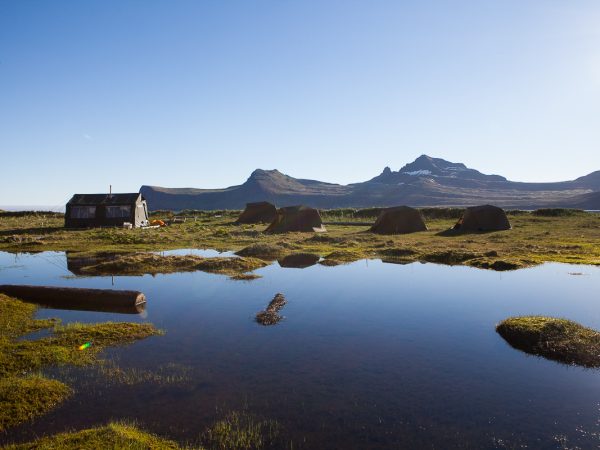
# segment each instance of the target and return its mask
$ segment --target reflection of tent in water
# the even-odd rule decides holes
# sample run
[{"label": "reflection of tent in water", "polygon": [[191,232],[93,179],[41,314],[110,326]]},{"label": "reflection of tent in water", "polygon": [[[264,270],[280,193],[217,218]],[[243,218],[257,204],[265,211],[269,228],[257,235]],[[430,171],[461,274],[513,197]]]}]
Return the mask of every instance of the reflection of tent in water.
[{"label": "reflection of tent in water", "polygon": [[402,234],[428,230],[419,211],[413,208],[405,206],[398,207],[386,208],[380,214],[370,231],[380,234]]},{"label": "reflection of tent in water", "polygon": [[278,260],[278,264],[282,267],[287,268],[304,268],[315,265],[319,261],[320,257],[318,255],[307,253],[297,253],[288,255]]},{"label": "reflection of tent in water", "polygon": [[237,219],[236,223],[248,224],[261,223],[271,223],[277,217],[277,210],[275,206],[268,202],[265,201],[261,202],[247,203],[245,209]]},{"label": "reflection of tent in water", "polygon": [[278,209],[276,218],[265,231],[274,233],[291,232],[317,232],[326,231],[322,224],[321,217],[317,209],[305,206],[291,206]]},{"label": "reflection of tent in water", "polygon": [[490,205],[480,205],[482,206],[468,207],[454,227],[454,230],[465,231],[494,231],[507,230],[512,228],[504,210],[498,207]]}]

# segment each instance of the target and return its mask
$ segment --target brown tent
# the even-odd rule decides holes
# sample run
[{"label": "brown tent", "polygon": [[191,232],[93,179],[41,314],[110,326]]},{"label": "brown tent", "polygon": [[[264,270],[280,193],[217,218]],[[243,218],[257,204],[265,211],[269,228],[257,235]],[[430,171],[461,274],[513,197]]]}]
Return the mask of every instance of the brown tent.
[{"label": "brown tent", "polygon": [[245,209],[237,219],[236,223],[244,224],[267,223],[273,222],[277,215],[277,210],[275,206],[268,202],[265,201],[261,202],[247,203]]},{"label": "brown tent", "polygon": [[465,210],[461,219],[456,224],[453,230],[468,231],[495,231],[511,229],[511,226],[504,210],[498,207],[490,205],[482,205],[480,206],[470,207]]},{"label": "brown tent", "polygon": [[265,231],[274,233],[291,232],[302,232],[325,231],[319,212],[313,208],[305,206],[291,206],[278,209],[276,218]]},{"label": "brown tent", "polygon": [[413,208],[405,206],[386,208],[380,214],[370,231],[379,234],[402,234],[422,231],[426,231],[427,229],[422,216],[420,212]]}]

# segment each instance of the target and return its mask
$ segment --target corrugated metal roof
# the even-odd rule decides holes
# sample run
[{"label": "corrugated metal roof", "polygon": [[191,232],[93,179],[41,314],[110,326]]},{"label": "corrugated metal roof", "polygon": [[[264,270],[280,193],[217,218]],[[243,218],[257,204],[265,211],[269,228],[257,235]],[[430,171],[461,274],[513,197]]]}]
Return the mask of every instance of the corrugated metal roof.
[{"label": "corrugated metal roof", "polygon": [[120,193],[116,194],[74,194],[72,198],[69,200],[68,204],[75,205],[114,205],[131,204],[136,203],[137,199],[142,195],[139,193]]}]

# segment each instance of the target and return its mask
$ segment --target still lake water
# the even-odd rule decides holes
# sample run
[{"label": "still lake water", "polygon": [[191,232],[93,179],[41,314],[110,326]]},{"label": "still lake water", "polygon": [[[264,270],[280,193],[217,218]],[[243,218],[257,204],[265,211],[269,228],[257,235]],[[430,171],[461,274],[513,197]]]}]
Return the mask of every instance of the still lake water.
[{"label": "still lake water", "polygon": [[[145,429],[184,443],[193,443],[206,427],[232,410],[246,410],[260,417],[277,419],[293,448],[512,448],[526,445],[533,448],[597,448],[600,444],[600,371],[565,366],[513,350],[493,330],[497,323],[508,316],[534,314],[565,317],[600,330],[600,267],[553,264],[505,273],[463,267],[416,263],[401,265],[372,260],[334,267],[312,266],[304,269],[280,268],[277,263],[257,271],[263,277],[246,283],[203,272],[136,277],[72,277],[64,252],[16,255],[0,252],[0,283],[55,285],[143,290],[149,300],[144,314],[136,315],[40,309],[38,317],[59,317],[65,322],[148,321],[165,330],[167,334],[106,352],[121,367],[155,371],[165,367],[179,368],[187,374],[184,381],[170,383],[113,384],[85,375],[94,369],[59,370],[50,373],[69,380],[77,395],[49,414],[0,436],[0,443],[19,441],[48,433],[93,426],[114,419],[134,420]],[[289,301],[281,312],[286,319],[276,326],[264,327],[253,322],[254,314],[263,309],[278,291]]]}]

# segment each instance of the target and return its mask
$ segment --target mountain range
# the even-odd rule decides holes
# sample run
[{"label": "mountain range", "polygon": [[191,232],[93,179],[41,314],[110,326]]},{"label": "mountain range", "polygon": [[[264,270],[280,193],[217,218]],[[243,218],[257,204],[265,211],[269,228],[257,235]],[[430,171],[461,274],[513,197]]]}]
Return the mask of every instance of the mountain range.
[{"label": "mountain range", "polygon": [[600,170],[570,181],[535,183],[509,181],[501,175],[484,174],[463,164],[422,155],[396,172],[387,167],[377,176],[367,181],[345,185],[291,177],[276,170],[255,170],[243,184],[220,189],[174,188],[143,185],[140,190],[152,210],[163,209],[173,210],[194,209],[212,210],[217,209],[243,209],[246,203],[267,200],[279,206],[303,204],[318,208],[367,207],[404,205],[417,206],[465,206],[489,203],[508,208],[534,209],[544,207],[569,207],[587,209],[600,209]]}]

